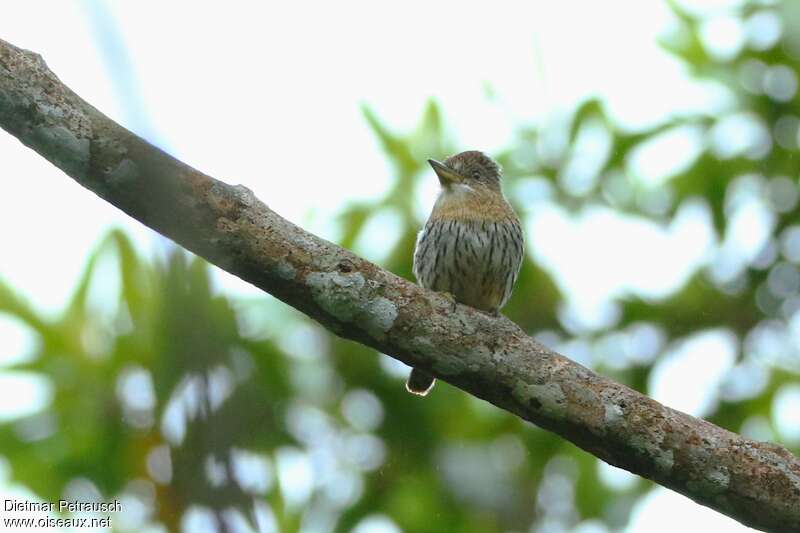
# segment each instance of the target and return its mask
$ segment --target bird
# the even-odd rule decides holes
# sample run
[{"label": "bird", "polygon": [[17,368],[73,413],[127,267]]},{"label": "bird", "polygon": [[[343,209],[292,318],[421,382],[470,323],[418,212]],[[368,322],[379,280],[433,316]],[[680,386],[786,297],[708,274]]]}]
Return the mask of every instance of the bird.
[{"label": "bird", "polygon": [[[519,217],[504,196],[501,186],[501,168],[492,158],[480,151],[470,150],[450,156],[442,162],[432,159],[427,160],[440,181],[440,191],[427,221],[418,234],[413,259],[413,272],[420,286],[443,293],[450,299],[496,316],[510,297],[523,261],[524,237]],[[425,396],[435,384],[435,378],[424,370],[413,368],[406,383],[406,389],[413,394]]]}]

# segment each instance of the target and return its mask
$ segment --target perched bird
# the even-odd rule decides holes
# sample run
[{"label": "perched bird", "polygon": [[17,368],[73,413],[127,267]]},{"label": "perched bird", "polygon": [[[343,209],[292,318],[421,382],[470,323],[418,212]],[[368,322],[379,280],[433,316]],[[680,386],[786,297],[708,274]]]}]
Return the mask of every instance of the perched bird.
[{"label": "perched bird", "polygon": [[[413,271],[420,285],[431,290],[447,293],[456,301],[493,314],[497,313],[510,297],[522,263],[523,255],[523,233],[519,219],[501,191],[501,169],[493,159],[479,151],[466,151],[448,158],[443,162],[429,160],[441,184],[441,190],[428,220],[418,236],[413,263]],[[424,396],[433,387],[434,377],[421,369],[413,369],[405,386],[409,392]]]}]

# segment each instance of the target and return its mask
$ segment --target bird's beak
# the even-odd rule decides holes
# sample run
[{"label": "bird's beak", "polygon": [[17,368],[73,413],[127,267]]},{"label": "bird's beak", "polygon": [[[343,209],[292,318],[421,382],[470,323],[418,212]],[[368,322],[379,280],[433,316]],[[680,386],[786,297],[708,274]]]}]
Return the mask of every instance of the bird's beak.
[{"label": "bird's beak", "polygon": [[436,173],[442,186],[459,183],[463,181],[463,177],[458,174],[442,163],[433,159],[428,159],[428,162]]}]

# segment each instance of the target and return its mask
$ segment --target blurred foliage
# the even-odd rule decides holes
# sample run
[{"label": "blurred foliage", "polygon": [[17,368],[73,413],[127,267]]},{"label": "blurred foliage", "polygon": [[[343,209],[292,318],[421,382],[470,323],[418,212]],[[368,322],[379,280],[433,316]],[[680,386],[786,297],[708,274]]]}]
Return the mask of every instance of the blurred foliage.
[{"label": "blurred foliage", "polygon": [[[308,319],[269,298],[236,302],[214,291],[207,264],[176,249],[158,261],[140,258],[124,235],[113,231],[93,253],[72,300],[58,318],[44,316],[8,287],[0,283],[0,311],[34,333],[38,343],[30,356],[5,368],[7,375],[32,374],[45,380],[52,399],[37,413],[0,423],[0,451],[10,462],[12,479],[45,500],[121,498],[127,513],[114,521],[117,531],[139,531],[157,523],[171,530],[199,531],[203,523],[228,531],[259,525],[281,531],[344,531],[389,520],[406,532],[570,531],[587,519],[613,532],[624,526],[634,503],[652,485],[635,477],[609,482],[608,468],[567,442],[441,383],[424,402],[403,391],[403,365],[362,346],[332,336]],[[673,2],[676,24],[662,41],[696,79],[718,87],[727,102],[723,109],[672,118],[637,132],[618,125],[600,100],[587,100],[561,123],[521,129],[515,141],[497,156],[506,170],[505,192],[525,219],[537,206],[523,191],[537,190],[544,199],[575,213],[598,206],[665,226],[687,204],[705,205],[718,242],[707,263],[682,286],[660,300],[632,294],[617,303],[618,311],[601,330],[570,327],[562,312],[570,297],[529,253],[507,315],[542,341],[647,394],[653,371],[673,348],[702,331],[726,331],[737,341],[737,361],[717,391],[711,420],[731,430],[780,441],[773,410],[776,399],[800,374],[800,238],[797,165],[800,101],[797,93],[800,50],[798,3],[748,2],[731,15],[745,35],[739,45],[723,53],[707,42],[708,23]],[[393,167],[396,180],[381,199],[346,206],[339,217],[342,245],[363,252],[360,241],[373,218],[390,211],[399,225],[392,248],[379,259],[383,266],[411,280],[411,256],[420,220],[415,204],[428,157],[440,158],[458,151],[437,105],[431,102],[414,131],[399,135],[366,106],[363,112]],[[681,128],[696,135],[696,154],[669,174],[650,181],[636,175],[631,162],[641,151]],[[748,255],[735,248],[745,211],[756,207],[770,228],[758,253]],[[797,454],[799,443],[785,442]]]}]

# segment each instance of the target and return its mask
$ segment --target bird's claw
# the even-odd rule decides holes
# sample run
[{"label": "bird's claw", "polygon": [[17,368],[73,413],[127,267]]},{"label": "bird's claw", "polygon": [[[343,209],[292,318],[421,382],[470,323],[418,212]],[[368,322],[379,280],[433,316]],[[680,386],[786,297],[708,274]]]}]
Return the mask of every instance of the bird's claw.
[{"label": "bird's claw", "polygon": [[457,301],[455,297],[452,293],[445,291],[438,293],[442,296],[449,301],[451,307],[450,311],[455,312],[457,308]]}]

